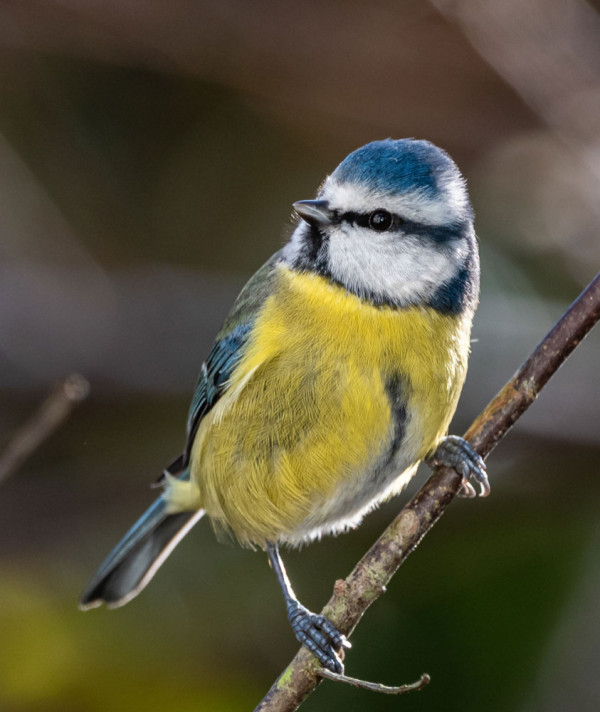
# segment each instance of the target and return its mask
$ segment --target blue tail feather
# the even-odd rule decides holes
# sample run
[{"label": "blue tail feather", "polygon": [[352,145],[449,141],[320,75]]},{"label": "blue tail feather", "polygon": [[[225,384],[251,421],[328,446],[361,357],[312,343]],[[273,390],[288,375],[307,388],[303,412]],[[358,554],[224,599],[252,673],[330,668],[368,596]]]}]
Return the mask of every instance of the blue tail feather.
[{"label": "blue tail feather", "polygon": [[146,585],[181,539],[204,514],[204,510],[168,514],[165,499],[161,496],[148,509],[110,553],[98,570],[81,596],[80,605],[81,609],[89,609],[105,603],[110,607],[117,607],[123,605],[136,596]]}]

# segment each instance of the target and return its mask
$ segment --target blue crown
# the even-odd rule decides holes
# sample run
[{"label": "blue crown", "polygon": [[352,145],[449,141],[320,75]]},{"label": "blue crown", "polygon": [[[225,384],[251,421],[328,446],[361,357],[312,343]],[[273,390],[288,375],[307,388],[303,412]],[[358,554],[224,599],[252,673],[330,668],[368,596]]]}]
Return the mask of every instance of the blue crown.
[{"label": "blue crown", "polygon": [[368,143],[347,156],[331,175],[339,182],[360,183],[372,189],[390,193],[400,193],[409,191],[420,190],[433,196],[440,192],[449,182],[458,181],[462,182],[462,177],[456,165],[446,152],[426,140],[402,139],[396,140],[387,139]]}]

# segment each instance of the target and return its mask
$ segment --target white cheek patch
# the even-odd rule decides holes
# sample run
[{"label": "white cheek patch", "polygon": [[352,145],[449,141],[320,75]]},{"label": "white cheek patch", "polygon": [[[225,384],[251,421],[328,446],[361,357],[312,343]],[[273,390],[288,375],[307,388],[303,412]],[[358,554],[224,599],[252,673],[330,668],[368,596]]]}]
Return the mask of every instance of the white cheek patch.
[{"label": "white cheek patch", "polygon": [[389,194],[379,195],[373,191],[369,191],[364,185],[353,183],[340,183],[330,176],[324,184],[321,197],[329,202],[331,208],[340,212],[349,212],[368,213],[379,208],[383,208],[408,220],[428,225],[443,225],[463,219],[468,208],[468,199],[464,179],[457,177],[448,181],[438,195],[432,196],[423,190],[417,189],[397,195]]},{"label": "white cheek patch", "polygon": [[461,239],[441,245],[426,242],[422,238],[409,235],[400,236],[389,233],[378,233],[354,226],[331,230],[329,241],[329,266],[332,277],[357,295],[376,295],[399,306],[423,303],[430,299],[441,285],[449,281],[455,276],[465,260],[468,252],[466,241]]}]

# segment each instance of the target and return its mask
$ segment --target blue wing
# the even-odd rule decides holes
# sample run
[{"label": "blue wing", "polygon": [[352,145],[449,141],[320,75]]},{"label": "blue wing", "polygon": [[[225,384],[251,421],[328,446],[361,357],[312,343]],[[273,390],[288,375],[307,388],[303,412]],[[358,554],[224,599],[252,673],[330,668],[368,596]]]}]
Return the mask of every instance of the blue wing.
[{"label": "blue wing", "polygon": [[281,250],[272,256],[255,274],[241,291],[208,357],[202,366],[188,413],[186,440],[182,455],[165,470],[173,475],[178,475],[187,468],[196,434],[201,420],[212,408],[226,389],[230,376],[243,355],[244,348],[248,340],[257,314],[272,291],[277,265],[281,260]]},{"label": "blue wing", "polygon": [[252,321],[234,327],[231,332],[216,342],[202,368],[196,386],[188,414],[186,441],[183,454],[177,462],[178,469],[184,469],[189,462],[194,439],[199,425],[205,414],[212,408],[226,388],[229,379],[235,367],[243,354],[243,348],[246,343],[252,327]]}]

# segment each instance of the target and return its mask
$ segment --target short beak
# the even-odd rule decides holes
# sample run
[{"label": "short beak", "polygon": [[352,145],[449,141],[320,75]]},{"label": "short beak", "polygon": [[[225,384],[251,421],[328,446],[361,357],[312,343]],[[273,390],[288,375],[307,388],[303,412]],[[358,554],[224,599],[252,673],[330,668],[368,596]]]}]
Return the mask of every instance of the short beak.
[{"label": "short beak", "polygon": [[309,224],[317,226],[324,226],[331,223],[333,218],[333,214],[329,207],[329,202],[325,200],[304,200],[293,203],[293,208],[299,216]]}]

